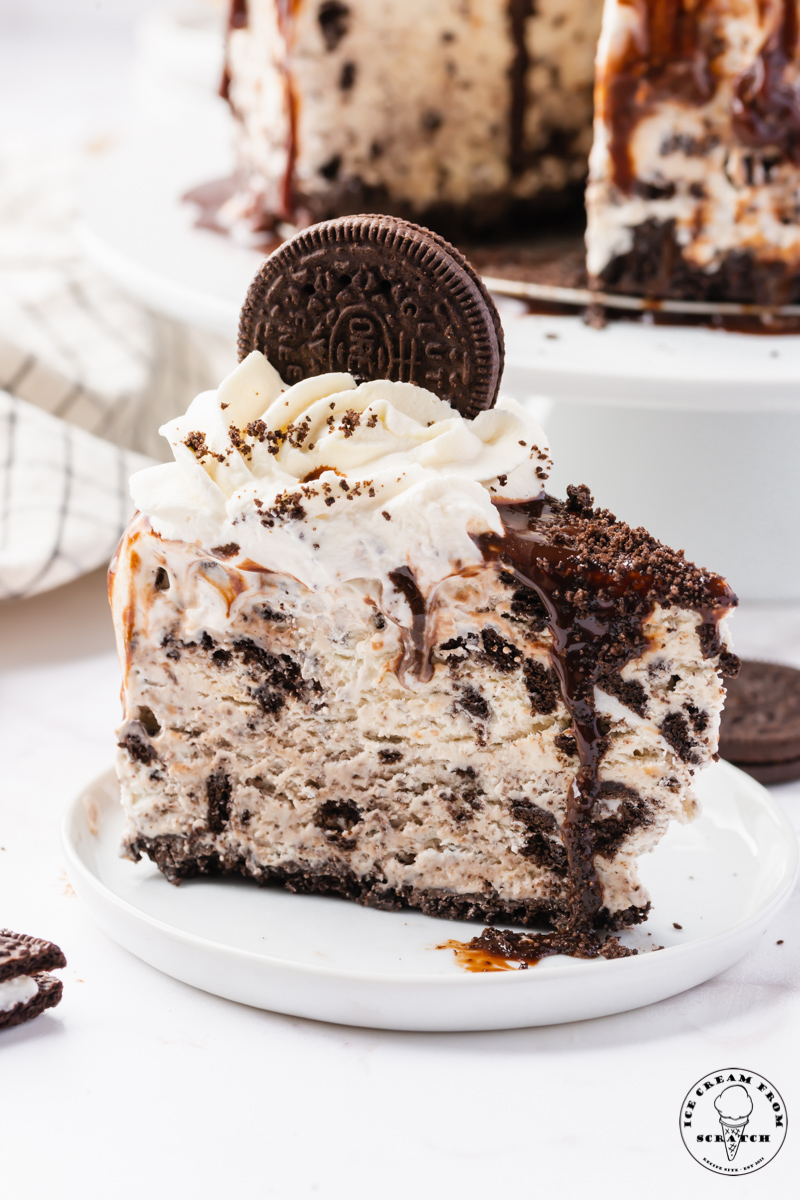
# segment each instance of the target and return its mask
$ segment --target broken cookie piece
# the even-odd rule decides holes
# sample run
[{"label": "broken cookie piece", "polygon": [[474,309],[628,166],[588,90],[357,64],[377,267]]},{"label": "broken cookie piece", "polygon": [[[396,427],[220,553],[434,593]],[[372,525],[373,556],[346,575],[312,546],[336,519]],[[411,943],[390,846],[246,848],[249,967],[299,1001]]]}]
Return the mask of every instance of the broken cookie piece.
[{"label": "broken cookie piece", "polygon": [[34,1019],[46,1009],[55,1007],[62,998],[62,982],[49,972],[66,967],[66,958],[58,946],[51,942],[3,929],[0,933],[0,1029],[12,1027]]}]

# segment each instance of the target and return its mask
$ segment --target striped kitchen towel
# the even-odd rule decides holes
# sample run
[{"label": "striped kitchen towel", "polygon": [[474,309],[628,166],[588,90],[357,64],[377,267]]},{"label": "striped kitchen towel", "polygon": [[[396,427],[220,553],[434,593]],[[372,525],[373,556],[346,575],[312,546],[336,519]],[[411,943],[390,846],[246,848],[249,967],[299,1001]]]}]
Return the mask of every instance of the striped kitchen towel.
[{"label": "striped kitchen towel", "polygon": [[30,595],[67,582],[107,561],[133,509],[128,492],[129,473],[164,455],[157,427],[185,410],[194,395],[216,384],[233,350],[221,340],[154,314],[131,300],[87,261],[72,232],[78,182],[91,153],[54,155],[17,143],[0,142],[0,503],[0,599]]}]

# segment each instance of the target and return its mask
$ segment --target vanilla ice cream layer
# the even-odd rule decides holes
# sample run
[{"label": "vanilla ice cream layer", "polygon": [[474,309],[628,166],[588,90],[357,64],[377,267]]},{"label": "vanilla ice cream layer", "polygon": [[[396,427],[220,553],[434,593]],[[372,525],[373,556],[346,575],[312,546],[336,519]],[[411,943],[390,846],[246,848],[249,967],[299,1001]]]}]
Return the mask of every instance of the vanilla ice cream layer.
[{"label": "vanilla ice cream layer", "polygon": [[[488,879],[499,902],[507,905],[545,903],[567,910],[560,832],[577,760],[563,739],[572,722],[560,694],[548,713],[532,704],[528,681],[551,672],[552,635],[547,627],[531,638],[513,614],[514,588],[490,565],[444,580],[430,599],[425,637],[433,670],[427,683],[401,669],[411,647],[407,628],[382,615],[379,586],[359,579],[311,591],[284,574],[250,573],[209,560],[189,545],[164,541],[139,517],[121,548],[111,585],[123,659],[125,711],[118,764],[126,817],[125,845],[132,856],[159,847],[168,864],[184,856],[230,864],[257,876],[273,870],[341,871],[401,894],[441,892],[458,896],[485,896]],[[696,814],[691,771],[713,757],[723,693],[717,673],[700,655],[698,613],[658,607],[642,627],[646,649],[624,667],[623,679],[639,681],[647,698],[646,720],[597,687],[594,703],[607,731],[599,778],[604,785],[593,816],[603,834],[595,864],[611,915],[649,901],[637,875],[636,858],[656,846],[672,820],[687,821]],[[663,735],[663,717],[688,703],[704,715],[690,767]],[[223,781],[227,816],[215,833],[208,830],[208,805],[218,780]],[[514,656],[514,669],[487,649],[499,644]]]}]

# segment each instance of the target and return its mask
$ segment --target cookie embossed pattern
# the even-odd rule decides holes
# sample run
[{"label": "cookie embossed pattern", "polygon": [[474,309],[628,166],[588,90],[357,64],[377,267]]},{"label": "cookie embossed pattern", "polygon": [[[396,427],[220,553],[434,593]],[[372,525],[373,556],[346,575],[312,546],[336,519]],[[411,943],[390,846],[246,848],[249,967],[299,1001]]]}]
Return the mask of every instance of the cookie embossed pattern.
[{"label": "cookie embossed pattern", "polygon": [[755,1072],[739,1068],[727,1068],[700,1078],[685,1097],[680,1116],[681,1135],[688,1151],[696,1161],[714,1173],[725,1175],[751,1174],[765,1166],[775,1157],[782,1146],[787,1133],[787,1114],[783,1099],[772,1083]]},{"label": "cookie embossed pattern", "polygon": [[426,387],[470,418],[495,403],[503,369],[503,335],[495,306],[481,280],[458,251],[437,235],[412,224],[378,216],[364,215],[322,223],[294,237],[266,260],[249,289],[240,321],[239,359],[257,349],[266,355],[289,385],[327,372],[348,371],[360,382],[382,377]]}]

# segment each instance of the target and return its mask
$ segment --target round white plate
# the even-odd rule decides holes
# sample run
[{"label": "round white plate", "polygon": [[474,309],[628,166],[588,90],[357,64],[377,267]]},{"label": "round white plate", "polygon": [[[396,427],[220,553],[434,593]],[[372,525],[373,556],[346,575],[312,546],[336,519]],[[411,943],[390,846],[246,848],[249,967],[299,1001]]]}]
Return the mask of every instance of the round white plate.
[{"label": "round white plate", "polygon": [[[227,337],[235,337],[239,313],[250,282],[265,255],[195,225],[196,209],[180,200],[190,188],[231,174],[233,133],[226,105],[210,98],[179,123],[143,130],[100,160],[85,189],[79,234],[85,249],[100,268],[151,309]],[[521,302],[498,297],[506,335],[506,372],[503,389],[513,395],[539,394],[588,402],[713,411],[800,411],[800,335],[756,336],[704,328],[652,326],[617,320],[600,330],[588,327],[580,316],[527,315]]]},{"label": "round white plate", "polygon": [[200,879],[172,887],[148,861],[134,864],[117,857],[123,821],[114,773],[104,774],[75,799],[64,820],[63,838],[72,885],[105,931],[140,958],[175,978],[228,999],[292,1015],[366,1027],[424,1031],[488,1030],[565,1022],[601,1016],[646,1005],[697,985],[733,964],[754,945],[790,895],[799,868],[796,834],[765,788],[728,764],[719,763],[698,778],[703,814],[691,827],[673,827],[655,853],[640,863],[655,909],[647,923],[622,935],[623,941],[642,950],[638,956],[615,961],[548,958],[529,970],[467,975],[456,963],[452,951],[436,948],[448,939],[469,940],[481,926],[430,918],[416,912],[381,913],[346,901],[259,888],[244,880]]}]

